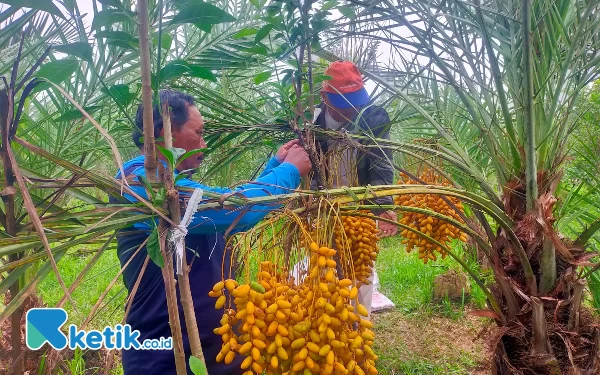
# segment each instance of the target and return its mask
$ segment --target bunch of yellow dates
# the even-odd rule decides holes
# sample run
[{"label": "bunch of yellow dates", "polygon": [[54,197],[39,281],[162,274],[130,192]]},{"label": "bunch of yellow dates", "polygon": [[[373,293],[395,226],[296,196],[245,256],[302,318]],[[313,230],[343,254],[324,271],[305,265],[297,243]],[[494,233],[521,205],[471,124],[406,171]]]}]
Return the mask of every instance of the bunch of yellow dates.
[{"label": "bunch of yellow dates", "polygon": [[350,279],[338,279],[335,262],[332,258],[337,252],[327,247],[320,247],[313,241],[309,246],[310,252],[309,268],[306,277],[298,283],[285,272],[278,271],[277,266],[267,261],[261,263],[257,281],[240,285],[234,280],[230,279],[217,283],[209,294],[217,299],[215,307],[219,309],[226,307],[220,327],[215,329],[215,333],[222,336],[223,346],[216,360],[231,363],[237,355],[245,356],[240,368],[247,370],[243,375],[260,374],[340,374],[378,374],[374,364],[377,358],[372,349],[374,335],[372,322],[365,318],[368,314],[366,308],[357,302],[358,289]]},{"label": "bunch of yellow dates", "polygon": [[344,247],[341,246],[345,237],[346,243],[346,248],[350,249],[352,256],[353,269],[357,280],[363,284],[369,284],[368,280],[373,270],[374,262],[377,258],[379,252],[378,241],[378,231],[376,223],[372,218],[363,216],[346,216],[343,220],[343,228],[345,235],[341,236],[339,226],[336,226],[335,237],[336,247],[339,249]]},{"label": "bunch of yellow dates", "polygon": [[[445,246],[453,239],[459,239],[464,242],[466,241],[466,234],[449,222],[422,213],[412,212],[403,212],[399,222],[434,239]],[[458,221],[463,222],[459,212],[464,213],[462,203],[457,198],[450,196],[442,196],[435,194],[408,194],[395,197],[395,204],[401,206],[428,209],[452,218]],[[418,248],[420,258],[426,263],[430,260],[437,260],[436,252],[444,258],[448,255],[442,246],[426,239],[412,231],[405,229],[400,233],[405,239],[401,242],[407,245],[406,248],[409,253],[414,247]],[[448,182],[440,181],[432,169],[428,169],[418,177],[429,185],[451,186]],[[401,172],[399,184],[419,184],[410,178]]]}]

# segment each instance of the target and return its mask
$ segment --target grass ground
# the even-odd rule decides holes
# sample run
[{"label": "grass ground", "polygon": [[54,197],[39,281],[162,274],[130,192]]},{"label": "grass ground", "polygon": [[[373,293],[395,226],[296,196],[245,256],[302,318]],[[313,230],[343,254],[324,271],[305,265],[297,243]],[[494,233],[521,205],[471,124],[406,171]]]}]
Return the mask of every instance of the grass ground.
[{"label": "grass ground", "polygon": [[[483,343],[473,340],[484,325],[479,319],[467,317],[465,312],[469,307],[480,308],[485,300],[482,292],[475,285],[471,296],[457,301],[435,301],[432,297],[432,290],[435,277],[451,268],[458,268],[457,262],[449,258],[425,266],[415,253],[407,254],[397,237],[381,241],[382,248],[377,263],[377,269],[380,281],[380,290],[395,303],[396,309],[374,314],[376,338],[375,349],[380,358],[377,365],[381,374],[420,374],[425,375],[448,374],[487,374],[482,364],[485,360]],[[73,295],[78,308],[78,313],[67,303],[65,307],[69,313],[69,323],[80,324],[97,301],[102,292],[109,286],[120,268],[115,251],[107,251],[91,271]],[[106,299],[109,303],[91,321],[90,328],[101,329],[108,325],[114,326],[122,320],[126,295],[120,277],[110,291]],[[66,284],[70,285],[86,262],[87,256],[65,258],[58,264]],[[50,275],[39,287],[39,293],[48,306],[55,305],[63,294],[54,278]]]},{"label": "grass ground", "polygon": [[376,266],[380,281],[380,290],[397,305],[395,309],[374,315],[376,337],[375,350],[379,357],[377,367],[381,374],[431,375],[444,374],[487,374],[485,367],[485,350],[483,342],[475,340],[485,323],[480,319],[466,316],[466,311],[470,308],[481,308],[485,302],[485,296],[477,286],[473,287],[471,296],[458,301],[440,300],[433,300],[433,284],[436,277],[451,268],[458,269],[459,265],[451,257],[425,266],[415,253],[407,254],[397,238],[382,240],[382,246]]},{"label": "grass ground", "polygon": [[[115,251],[108,250],[103,254],[95,265],[87,274],[78,288],[73,292],[72,297],[78,309],[74,309],[68,301],[64,307],[69,317],[67,324],[74,324],[79,325],[83,322],[98,300],[112,282],[120,270],[120,264]],[[127,297],[127,291],[120,276],[110,290],[104,300],[105,304],[101,305],[90,324],[90,329],[102,329],[108,325],[113,326],[123,320],[125,301]],[[71,285],[88,262],[91,255],[77,255],[63,258],[58,265],[61,276],[67,286]],[[55,307],[64,294],[54,275],[50,275],[44,279],[38,288],[38,294],[46,305]]]},{"label": "grass ground", "polygon": [[392,310],[375,315],[375,331],[377,335],[375,343],[375,351],[379,356],[377,367],[380,373],[385,375],[400,374],[412,375],[420,374],[424,375],[443,374],[451,375],[475,374],[482,375],[487,373],[485,363],[485,350],[482,343],[474,341],[483,324],[475,318],[467,318],[459,320],[425,313],[421,316],[408,317],[398,310]]}]

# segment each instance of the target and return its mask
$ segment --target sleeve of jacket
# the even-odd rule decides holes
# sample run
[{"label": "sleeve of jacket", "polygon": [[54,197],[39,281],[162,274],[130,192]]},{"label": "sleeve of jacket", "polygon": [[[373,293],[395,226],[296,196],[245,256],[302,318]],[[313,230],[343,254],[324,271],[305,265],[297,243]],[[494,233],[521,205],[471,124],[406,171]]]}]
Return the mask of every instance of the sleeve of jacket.
[{"label": "sleeve of jacket", "polygon": [[[367,177],[365,183],[371,185],[390,185],[394,183],[394,168],[392,164],[393,157],[391,149],[373,147],[369,147],[369,153],[365,154],[366,162],[362,164],[369,170],[363,171],[362,175]],[[365,120],[368,125],[369,131],[373,133],[368,135],[378,138],[390,140],[390,119],[386,110],[377,106]],[[374,204],[385,204],[392,205],[393,201],[392,197],[383,197],[372,200]],[[364,144],[371,145],[376,143],[367,140]]]},{"label": "sleeve of jacket", "polygon": [[[207,186],[188,179],[182,179],[178,181],[177,186],[192,188],[197,188],[221,194],[229,194],[236,193],[248,198],[263,197],[273,195],[289,194],[300,185],[300,176],[296,167],[292,164],[285,162],[273,168],[256,180],[233,189],[228,188]],[[215,209],[198,211],[187,229],[192,233],[201,234],[223,232],[235,223],[232,233],[249,229],[263,219],[267,214],[281,206],[278,204],[272,205],[257,205],[250,207],[230,210],[226,209]]]},{"label": "sleeve of jacket", "polygon": [[259,178],[261,178],[265,176],[269,173],[270,173],[272,169],[278,167],[281,163],[277,160],[278,159],[274,156],[270,158],[265,167],[263,171],[258,177]]}]

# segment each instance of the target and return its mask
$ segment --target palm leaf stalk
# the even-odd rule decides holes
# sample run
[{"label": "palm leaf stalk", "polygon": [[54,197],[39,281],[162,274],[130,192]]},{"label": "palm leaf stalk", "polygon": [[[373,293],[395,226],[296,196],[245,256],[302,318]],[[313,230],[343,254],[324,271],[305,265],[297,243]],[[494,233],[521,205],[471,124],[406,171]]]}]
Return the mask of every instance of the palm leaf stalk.
[{"label": "palm leaf stalk", "polygon": [[[142,83],[144,150],[145,159],[144,164],[146,175],[150,182],[157,181],[157,158],[154,134],[153,109],[151,79],[151,68],[148,23],[148,0],[141,0],[137,3],[139,19],[138,25],[140,44],[140,64]],[[157,230],[159,234],[159,241],[160,251],[163,261],[162,274],[165,287],[170,327],[174,343],[174,354],[177,375],[186,375],[187,369],[182,332],[178,308],[178,303],[174,280],[174,273],[173,264],[167,252],[167,236],[169,225],[165,220],[161,220]],[[170,193],[173,193],[172,179],[167,177],[167,187]],[[179,215],[179,203],[177,199],[176,206],[170,213],[177,213],[177,219]],[[159,9],[159,14],[162,14],[162,9]],[[165,171],[165,177],[170,172]],[[173,143],[169,139],[166,143]],[[185,285],[189,288],[189,282]],[[168,185],[170,180],[172,186]]]},{"label": "palm leaf stalk", "polygon": [[[293,207],[311,197],[316,196],[317,201],[320,197],[327,197],[331,204],[339,205],[341,215],[361,216],[360,210],[377,208],[395,210],[403,212],[417,212],[434,217],[454,225],[473,236],[477,242],[490,251],[489,238],[484,238],[472,228],[451,218],[427,209],[391,205],[379,206],[367,205],[360,203],[376,197],[422,194],[434,194],[442,197],[451,196],[457,197],[472,207],[480,210],[494,218],[499,225],[510,233],[511,242],[516,246],[520,245],[516,235],[510,229],[513,225],[509,218],[498,208],[478,195],[463,190],[436,186],[394,185],[392,186],[377,186],[324,190],[316,192],[312,191],[301,191],[287,195],[247,199],[241,207],[249,209],[254,205],[267,205],[285,202],[288,207]],[[455,258],[475,280],[485,293],[492,308],[502,322],[507,321],[494,296],[487,287],[471,269],[446,245],[415,229],[393,221],[387,221],[409,231],[447,250],[451,257]],[[252,233],[268,230],[278,221],[287,218],[287,212],[283,210],[273,215],[267,220],[251,230]],[[315,204],[310,207],[302,206],[291,210],[296,215],[309,213],[319,208]],[[220,202],[202,204],[198,210],[220,207]],[[239,202],[232,206],[238,206]]]},{"label": "palm leaf stalk", "polygon": [[[202,364],[206,367],[197,323],[192,296],[189,277],[190,268],[186,259],[186,252],[184,248],[181,261],[184,269],[177,275],[179,288],[186,326],[191,349],[192,355],[200,360]],[[175,226],[181,223],[179,191],[174,186],[172,165],[168,165],[164,174],[164,179],[166,190],[166,204],[169,210],[170,216]],[[162,105],[162,112],[165,144],[165,148],[169,150],[173,148],[172,140],[170,114],[168,102]],[[165,222],[160,226],[166,226],[169,224]],[[205,367],[203,372],[208,373]]]},{"label": "palm leaf stalk", "polygon": [[298,70],[296,74],[297,78],[294,82],[294,86],[296,94],[297,107],[297,111],[293,119],[290,123],[291,129],[297,136],[300,142],[300,145],[306,149],[311,162],[314,167],[314,176],[318,189],[324,189],[322,173],[318,163],[317,152],[314,143],[309,132],[308,127],[304,126],[304,135],[298,125],[301,120],[305,126],[309,121],[305,118],[302,98],[304,75],[305,52],[308,51],[309,58],[307,62],[308,70],[307,82],[310,89],[309,94],[309,110],[312,116],[314,112],[314,99],[312,89],[313,85],[312,74],[311,48],[310,43],[311,39],[310,36],[309,13],[313,5],[313,0],[308,0],[299,5],[300,19],[300,25],[303,42],[300,43],[297,59]]},{"label": "palm leaf stalk", "polygon": [[[12,119],[13,97],[11,91],[2,90],[0,93],[0,131],[2,131],[2,155],[4,171],[4,190],[8,194],[3,194],[2,198],[4,205],[4,211],[2,216],[4,228],[7,235],[12,237],[16,236],[15,199],[14,175],[7,148],[9,141],[10,124]],[[23,372],[23,360],[20,359],[22,350],[21,343],[21,330],[20,325],[23,312],[23,308],[19,308],[11,316],[12,357],[15,371],[19,373]],[[19,284],[15,282],[11,287],[11,298],[14,299],[19,294],[20,290]],[[9,256],[9,262],[18,261],[20,254],[16,253]]]},{"label": "palm leaf stalk", "polygon": [[137,3],[138,17],[139,15],[138,27],[140,46],[140,67],[142,83],[143,120],[144,146],[144,151],[145,159],[144,166],[147,178],[152,182],[157,180],[157,163],[155,145],[154,132],[152,96],[151,77],[151,71],[150,48],[149,37],[148,0],[142,0]]},{"label": "palm leaf stalk", "polygon": [[[535,96],[534,91],[534,84],[531,35],[532,14],[531,13],[531,0],[522,0],[522,29],[524,85],[523,95],[524,99],[525,141],[526,157],[525,164],[526,176],[526,208],[529,213],[534,209],[535,200],[539,197],[538,196],[536,149],[537,145],[535,135],[536,135],[534,105]],[[532,295],[537,295],[537,290],[531,290]]]}]

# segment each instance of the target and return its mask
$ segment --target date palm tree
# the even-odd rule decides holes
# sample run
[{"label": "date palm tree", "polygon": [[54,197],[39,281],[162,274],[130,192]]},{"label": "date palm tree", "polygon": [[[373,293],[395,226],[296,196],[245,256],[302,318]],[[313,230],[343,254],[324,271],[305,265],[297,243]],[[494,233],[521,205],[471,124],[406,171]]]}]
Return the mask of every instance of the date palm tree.
[{"label": "date palm tree", "polygon": [[[471,180],[475,187],[510,218],[510,228],[494,228],[483,215],[476,215],[491,246],[486,252],[495,275],[494,295],[502,310],[496,317],[499,329],[496,337],[494,371],[499,374],[532,372],[550,374],[581,372],[591,374],[600,371],[600,336],[582,302],[587,271],[583,268],[595,254],[586,250],[586,243],[599,228],[597,210],[579,211],[580,233],[567,239],[557,230],[566,228],[575,206],[557,205],[557,189],[564,189],[564,170],[573,153],[571,137],[582,122],[577,106],[579,96],[598,78],[599,2],[530,0],[516,1],[439,1],[385,0],[374,2],[352,1],[354,8],[352,23],[378,23],[378,32],[353,31],[352,34],[385,42],[392,52],[391,63],[386,68],[401,78],[394,85],[374,74],[366,74],[393,94],[420,111],[440,138],[436,152],[461,173],[457,181]],[[597,190],[597,179],[586,183],[588,189]],[[427,83],[409,92],[416,82]],[[518,239],[518,244],[507,240],[514,234]]]}]

